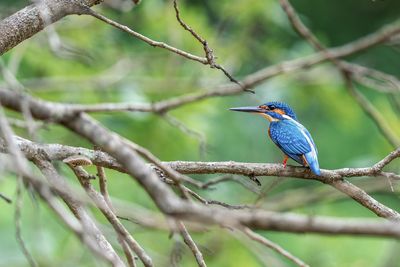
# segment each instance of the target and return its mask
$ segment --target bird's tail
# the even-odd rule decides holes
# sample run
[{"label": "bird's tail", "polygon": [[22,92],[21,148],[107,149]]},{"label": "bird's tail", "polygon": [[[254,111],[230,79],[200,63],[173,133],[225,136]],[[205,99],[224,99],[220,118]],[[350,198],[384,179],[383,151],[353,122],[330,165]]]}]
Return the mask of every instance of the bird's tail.
[{"label": "bird's tail", "polygon": [[321,174],[317,157],[315,152],[310,152],[305,154],[304,155],[304,156],[311,170],[314,174],[319,175]]}]

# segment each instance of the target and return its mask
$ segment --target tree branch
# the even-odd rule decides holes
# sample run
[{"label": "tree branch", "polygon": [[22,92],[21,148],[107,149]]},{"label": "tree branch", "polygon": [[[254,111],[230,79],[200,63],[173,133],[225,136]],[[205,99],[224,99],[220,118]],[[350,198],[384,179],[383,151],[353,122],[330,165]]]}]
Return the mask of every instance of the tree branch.
[{"label": "tree branch", "polygon": [[[1,21],[0,22],[0,55],[3,54],[25,40],[31,37],[42,30],[48,25],[55,22],[68,15],[77,14],[82,14],[84,11],[81,4],[76,1],[50,0],[42,0],[37,3],[30,5]],[[82,0],[83,5],[91,6],[98,4],[102,0]]]},{"label": "tree branch", "polygon": [[[213,174],[217,173],[232,174],[250,176],[268,176],[291,177],[316,180],[330,185],[349,196],[378,215],[386,218],[399,219],[400,215],[395,211],[383,205],[370,196],[364,191],[356,186],[348,182],[343,180],[343,178],[364,176],[377,177],[381,176],[388,177],[392,179],[400,179],[400,175],[382,171],[383,168],[396,158],[400,157],[400,148],[399,148],[371,167],[361,168],[348,168],[333,170],[322,170],[320,176],[314,175],[305,168],[289,166],[285,168],[281,164],[259,163],[219,162],[186,162],[180,161],[163,163],[162,165],[180,173],[187,174]],[[72,155],[80,154],[88,157],[96,165],[114,169],[125,172],[124,168],[119,165],[116,160],[106,154],[99,151],[94,151],[58,145],[38,145],[29,141],[25,141],[21,140],[18,144],[23,152],[26,153],[27,158],[31,158],[35,156],[38,150],[45,151],[50,159],[57,160],[62,160]],[[201,182],[195,184],[202,188]]]},{"label": "tree branch", "polygon": [[[34,118],[44,120],[54,120],[53,116],[57,116],[57,122],[81,136],[86,138],[95,145],[99,146],[117,160],[130,176],[135,178],[148,193],[155,203],[163,213],[181,220],[189,220],[211,224],[229,225],[235,228],[245,226],[250,228],[276,230],[282,230],[296,232],[309,231],[331,233],[346,233],[359,234],[364,233],[396,236],[400,230],[400,226],[393,222],[384,222],[385,225],[375,222],[356,221],[326,220],[322,218],[315,220],[305,216],[274,214],[261,210],[243,210],[237,211],[191,203],[176,196],[168,186],[161,182],[157,176],[127,143],[128,142],[116,134],[109,131],[86,114],[76,114],[72,116],[59,106],[55,106],[43,101],[39,101],[25,95],[21,98],[21,94],[0,89],[0,103],[9,108],[21,112],[21,100],[22,99]],[[310,173],[301,168],[277,168],[277,165],[272,165],[274,171],[282,174],[291,169],[293,176],[313,177]],[[332,179],[346,173],[350,176],[356,175],[353,169],[344,169],[336,172],[322,171],[322,176],[327,175]],[[368,168],[357,169],[362,173],[368,172]],[[245,172],[249,174],[249,169],[239,169]]]}]

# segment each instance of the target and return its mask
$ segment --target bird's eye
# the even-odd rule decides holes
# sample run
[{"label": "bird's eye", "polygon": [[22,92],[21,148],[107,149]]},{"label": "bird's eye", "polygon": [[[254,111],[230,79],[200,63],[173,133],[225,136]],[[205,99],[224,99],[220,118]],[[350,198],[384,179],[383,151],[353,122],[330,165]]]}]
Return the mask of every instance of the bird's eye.
[{"label": "bird's eye", "polygon": [[270,110],[274,110],[276,107],[274,105],[270,105],[269,108]]}]

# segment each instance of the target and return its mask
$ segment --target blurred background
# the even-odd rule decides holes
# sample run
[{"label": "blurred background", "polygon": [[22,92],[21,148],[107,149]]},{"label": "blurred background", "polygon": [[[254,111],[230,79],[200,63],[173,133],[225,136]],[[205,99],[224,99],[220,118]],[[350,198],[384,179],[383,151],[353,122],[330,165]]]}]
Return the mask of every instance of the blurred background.
[{"label": "blurred background", "polygon": [[[173,110],[170,114],[199,134],[188,135],[159,116],[150,113],[128,112],[97,114],[93,115],[110,129],[147,148],[164,161],[183,160],[262,162],[281,162],[284,156],[267,137],[267,122],[258,116],[229,112],[228,107],[254,105],[273,100],[288,102],[297,113],[299,119],[311,132],[319,151],[320,166],[325,169],[370,166],[394,149],[348,93],[338,72],[329,62],[309,69],[275,77],[254,88],[256,94],[244,93],[240,95],[208,99]],[[68,16],[47,30],[26,41],[1,57],[2,69],[0,84],[6,84],[5,76],[9,71],[16,76],[15,84],[29,91],[32,95],[47,100],[71,103],[127,102],[148,103],[189,93],[205,91],[229,82],[221,72],[158,48],[154,48],[89,16]],[[313,53],[313,49],[293,31],[278,1],[268,0],[201,0],[180,0],[182,18],[208,41],[220,63],[239,79],[264,67]],[[328,186],[314,181],[260,176],[261,188],[249,183],[250,190],[234,182],[227,182],[200,193],[205,197],[233,204],[255,204],[268,210],[287,211],[310,215],[325,215],[343,217],[376,217],[372,213]],[[399,18],[400,1],[392,0],[375,1],[361,0],[345,1],[291,0],[304,22],[327,47],[338,46],[359,38]],[[395,240],[380,238],[331,236],[269,232],[259,232],[311,265],[324,267],[357,266],[389,267],[400,265],[400,244]],[[22,233],[28,248],[41,266],[102,266],[39,200],[25,192],[22,213]],[[94,9],[149,37],[202,56],[203,48],[177,22],[171,1],[147,0],[136,6],[129,1],[109,0]],[[291,262],[273,252],[227,229],[213,228],[209,231],[192,234],[203,251],[208,266],[293,266]],[[156,266],[197,266],[190,251],[177,238],[169,238],[169,232],[145,228],[126,221],[126,226],[154,259]],[[28,266],[15,240],[14,206],[0,200],[0,266]],[[350,56],[346,60],[400,77],[400,43],[393,42]],[[109,191],[113,197],[155,210],[155,206],[143,190],[123,174],[108,171]],[[381,111],[396,134],[400,136],[400,97],[357,85],[358,89]],[[392,192],[389,182],[383,179],[355,178],[351,179],[385,205],[400,211],[399,189],[396,183]],[[92,148],[89,143],[60,127],[49,124],[38,129],[34,137],[37,141]],[[3,19],[31,2],[18,0],[0,0],[0,15]],[[15,197],[16,177],[1,175],[0,190],[3,194]],[[71,171],[59,164],[71,183],[76,183]],[[32,139],[23,128],[15,127],[16,132],[22,136]],[[399,172],[400,166],[399,161],[392,163],[388,168]],[[103,230],[112,236],[112,229],[104,223]],[[204,181],[213,177],[203,175],[194,177]],[[95,215],[100,222],[105,222],[100,214]],[[19,120],[18,114],[8,113]]]}]

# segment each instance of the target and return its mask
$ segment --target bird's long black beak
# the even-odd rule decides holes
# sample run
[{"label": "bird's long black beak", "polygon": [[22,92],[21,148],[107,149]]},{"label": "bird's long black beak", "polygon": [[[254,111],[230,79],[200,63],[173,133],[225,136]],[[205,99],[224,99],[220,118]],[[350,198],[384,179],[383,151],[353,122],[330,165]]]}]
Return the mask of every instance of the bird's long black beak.
[{"label": "bird's long black beak", "polygon": [[251,106],[249,107],[241,107],[231,108],[228,110],[237,111],[244,112],[259,113],[264,112],[266,111],[257,106]]}]

